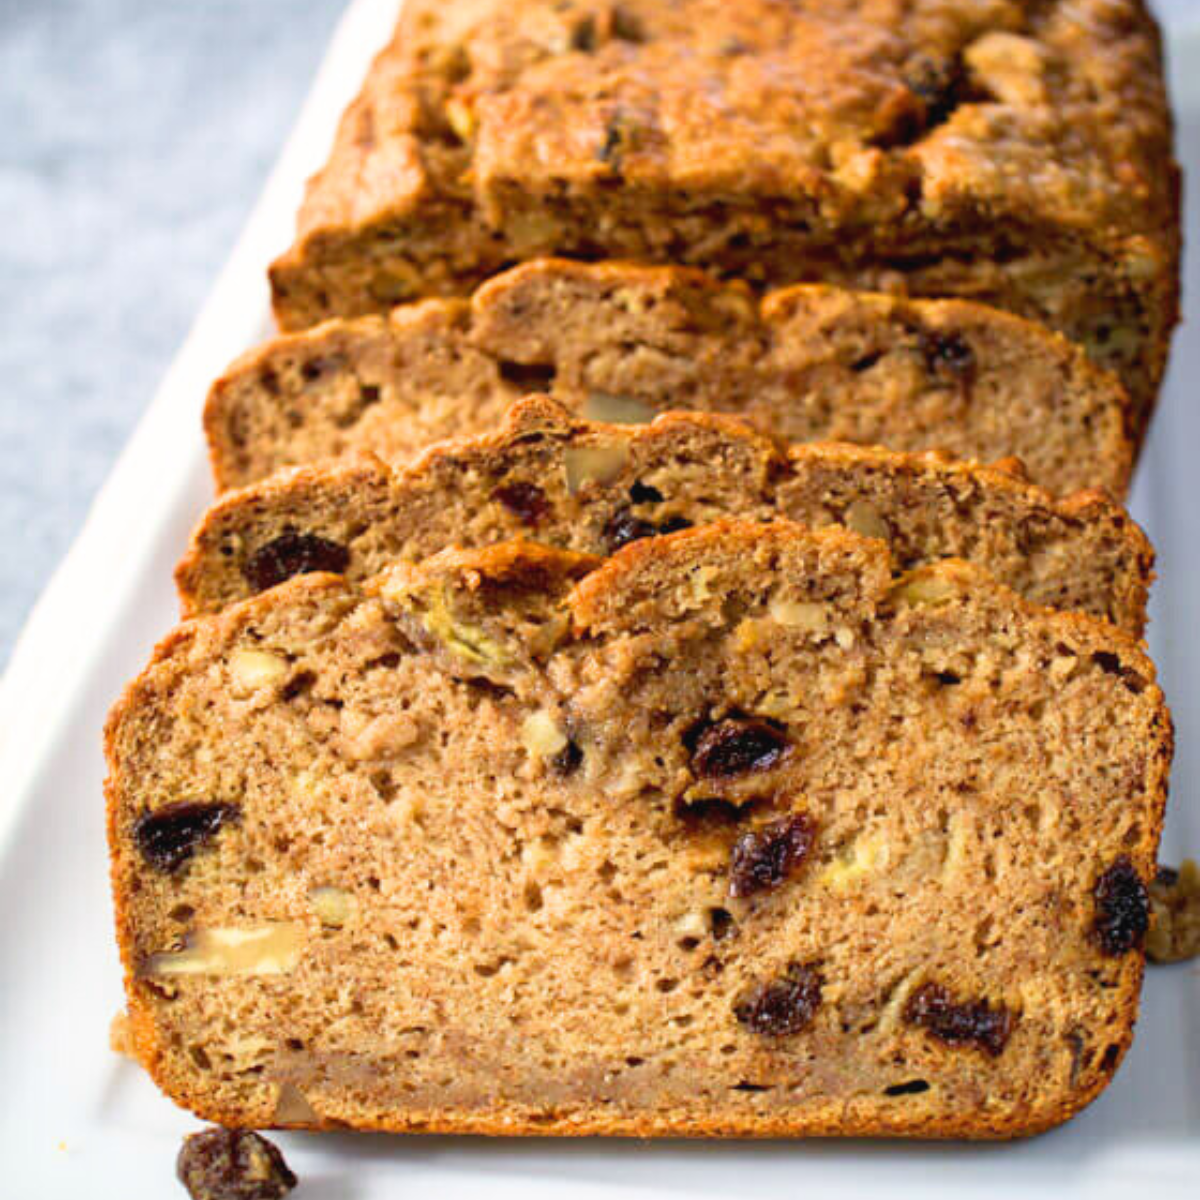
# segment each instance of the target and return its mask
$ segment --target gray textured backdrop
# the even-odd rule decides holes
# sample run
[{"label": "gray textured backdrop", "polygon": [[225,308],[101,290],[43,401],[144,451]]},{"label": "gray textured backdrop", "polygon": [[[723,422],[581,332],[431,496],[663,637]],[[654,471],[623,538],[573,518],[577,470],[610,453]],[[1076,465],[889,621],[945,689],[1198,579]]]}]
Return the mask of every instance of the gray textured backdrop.
[{"label": "gray textured backdrop", "polygon": [[173,355],[239,231],[302,101],[345,0],[0,0],[0,500],[0,668],[6,660],[23,619],[83,520],[88,505]]},{"label": "gray textured backdrop", "polygon": [[[30,606],[76,532],[93,495],[153,390],[230,248],[297,111],[345,0],[0,0],[0,562],[0,668]],[[1159,0],[1162,14],[1200,16],[1200,0]]]}]

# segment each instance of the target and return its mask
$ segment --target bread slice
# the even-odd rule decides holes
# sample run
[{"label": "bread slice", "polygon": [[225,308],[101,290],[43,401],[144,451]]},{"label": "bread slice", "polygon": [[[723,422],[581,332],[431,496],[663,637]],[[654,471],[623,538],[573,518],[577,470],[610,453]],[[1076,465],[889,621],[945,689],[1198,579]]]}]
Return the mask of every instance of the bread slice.
[{"label": "bread slice", "polygon": [[241,358],[211,389],[205,420],[218,489],[245,485],[284,467],[363,449],[398,462],[440,439],[494,429],[511,402],[528,391],[548,390],[584,415],[603,420],[645,421],[659,411],[686,409],[742,415],[763,431],[789,442],[836,440],[908,451],[942,449],[961,459],[1021,458],[1035,482],[1060,495],[1095,486],[1123,499],[1131,475],[1134,417],[1122,387],[1065,340],[1026,320],[964,301],[910,301],[819,286],[790,288],[758,300],[740,287],[689,270],[551,261],[528,264],[494,279],[467,300],[432,301],[277,339]]},{"label": "bread slice", "polygon": [[840,524],[889,542],[898,570],[952,556],[973,560],[1014,590],[1037,603],[1091,613],[1141,635],[1154,556],[1148,541],[1124,510],[1096,491],[1059,501],[1023,479],[1015,467],[954,463],[934,454],[904,455],[877,448],[814,444],[781,449],[737,420],[709,414],[667,414],[639,427],[583,422],[547,396],[517,402],[499,431],[434,447],[406,468],[391,468],[371,457],[294,469],[225,496],[205,515],[176,574],[185,616],[211,612],[306,570],[336,571],[356,582],[375,575],[396,559],[420,560],[450,545],[481,546],[519,536],[567,549],[603,556],[640,537],[733,516],[763,520],[780,516],[813,526]]},{"label": "bread slice", "polygon": [[507,264],[546,255],[682,263],[775,286],[810,281],[982,300],[1062,331],[1123,378],[1139,405],[1139,428],[1153,404],[1177,310],[1180,242],[1179,183],[1158,33],[1143,0],[993,0],[965,3],[929,0],[638,0],[586,5],[556,0],[407,0],[393,42],[380,56],[342,122],[328,165],[311,181],[294,245],[271,269],[276,315],[284,329],[384,309],[400,300],[464,293]]},{"label": "bread slice", "polygon": [[885,545],[849,532],[776,523],[715,525],[631,544],[602,566],[573,553],[511,543],[396,566],[363,590],[331,575],[307,575],[174,632],[113,711],[107,728],[109,828],[119,938],[137,1056],[172,1098],[220,1124],[528,1134],[1018,1136],[1056,1125],[1092,1099],[1111,1077],[1132,1037],[1170,750],[1170,721],[1149,660],[1111,625],[1028,605],[975,567],[946,561],[895,580]]}]

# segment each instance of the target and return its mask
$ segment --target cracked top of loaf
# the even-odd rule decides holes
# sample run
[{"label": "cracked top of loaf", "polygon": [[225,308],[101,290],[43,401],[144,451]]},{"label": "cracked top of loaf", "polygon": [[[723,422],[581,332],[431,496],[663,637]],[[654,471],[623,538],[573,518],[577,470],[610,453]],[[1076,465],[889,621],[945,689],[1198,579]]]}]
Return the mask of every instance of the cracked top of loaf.
[{"label": "cracked top of loaf", "polygon": [[1138,0],[624,0],[413,0],[342,122],[330,160],[309,186],[295,244],[272,268],[276,313],[283,328],[298,329],[328,317],[378,311],[419,296],[463,294],[506,265],[544,255],[686,263],[770,286],[815,280],[912,294],[971,297],[1039,320],[1085,346],[1096,360],[1119,373],[1139,403],[1149,408],[1161,375],[1178,301],[1178,183],[1157,29]]},{"label": "cracked top of loaf", "polygon": [[394,41],[384,52],[303,213],[302,233],[411,212],[435,199],[470,200],[499,217],[516,191],[669,189],[811,199],[813,221],[834,226],[916,217],[902,228],[874,229],[910,244],[921,222],[942,226],[1008,219],[1052,224],[1090,238],[1155,233],[1170,208],[1170,138],[1156,32],[1138,0],[978,0],[742,0],[622,0],[621,4],[531,0],[409,0]]}]

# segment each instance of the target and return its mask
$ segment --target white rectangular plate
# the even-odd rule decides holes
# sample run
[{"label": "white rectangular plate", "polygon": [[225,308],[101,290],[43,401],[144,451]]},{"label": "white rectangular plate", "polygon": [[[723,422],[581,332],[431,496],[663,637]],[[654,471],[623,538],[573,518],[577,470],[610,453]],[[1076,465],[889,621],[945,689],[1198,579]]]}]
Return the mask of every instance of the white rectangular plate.
[{"label": "white rectangular plate", "polygon": [[[170,572],[210,492],[199,420],[207,382],[270,327],[264,266],[289,240],[304,177],[322,161],[341,110],[393,24],[397,0],[356,0],[340,28],[296,131],[214,293],[16,648],[0,699],[0,1195],[29,1200],[140,1200],[178,1194],[171,1175],[180,1137],[198,1123],[160,1096],[142,1072],[107,1049],[108,1024],[123,1002],[112,934],[104,836],[101,731],[107,709],[176,617]],[[1074,1123],[1043,1138],[1006,1146],[856,1142],[760,1143],[508,1140],[354,1135],[279,1135],[308,1200],[435,1196],[440,1200],[664,1200],[675,1195],[777,1197],[800,1195],[879,1198],[1080,1197],[1193,1194],[1200,1176],[1200,970],[1183,966],[1150,972],[1136,1044],[1109,1091]],[[1200,330],[1184,328],[1176,344],[1171,379],[1140,471],[1134,510],[1160,549],[1151,639],[1180,735],[1164,860],[1200,850],[1200,503],[1196,483],[1200,414],[1193,393],[1200,378]],[[1200,180],[1200,35],[1200,28],[1171,45],[1181,157]],[[1187,211],[1189,233],[1198,232],[1199,203]],[[1192,296],[1200,282],[1194,268],[1187,274]]]}]

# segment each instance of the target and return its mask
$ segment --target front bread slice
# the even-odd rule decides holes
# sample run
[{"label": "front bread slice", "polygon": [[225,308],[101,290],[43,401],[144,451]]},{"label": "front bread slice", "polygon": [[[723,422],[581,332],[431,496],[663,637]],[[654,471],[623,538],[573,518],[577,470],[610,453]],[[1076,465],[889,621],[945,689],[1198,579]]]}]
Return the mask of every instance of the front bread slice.
[{"label": "front bread slice", "polygon": [[330,575],[305,575],[175,632],[112,712],[107,734],[109,818],[118,929],[136,1054],[177,1102],[223,1124],[535,1134],[1019,1136],[1064,1121],[1104,1088],[1132,1038],[1170,749],[1170,721],[1148,659],[1110,625],[1029,605],[966,563],[945,562],[896,579],[883,544],[840,530],[814,532],[784,522],[712,526],[634,543],[600,566],[587,556],[512,543],[396,566],[362,589]]}]

